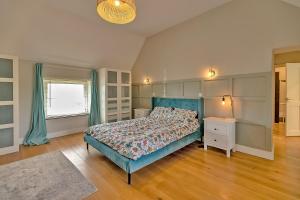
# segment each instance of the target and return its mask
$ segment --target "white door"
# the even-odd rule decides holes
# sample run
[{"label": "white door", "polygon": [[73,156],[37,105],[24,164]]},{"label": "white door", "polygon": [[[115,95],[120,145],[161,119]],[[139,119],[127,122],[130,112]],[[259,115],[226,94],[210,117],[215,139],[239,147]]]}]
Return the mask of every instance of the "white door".
[{"label": "white door", "polygon": [[300,63],[287,63],[286,66],[287,77],[286,82],[287,86],[286,107],[287,105],[286,114],[286,135],[289,136],[300,136]]}]

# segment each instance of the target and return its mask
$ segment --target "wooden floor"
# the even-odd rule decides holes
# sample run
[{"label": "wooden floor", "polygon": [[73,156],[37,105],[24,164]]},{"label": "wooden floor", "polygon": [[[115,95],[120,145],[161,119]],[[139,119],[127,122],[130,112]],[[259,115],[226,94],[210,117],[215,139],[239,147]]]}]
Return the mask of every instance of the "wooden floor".
[{"label": "wooden floor", "polygon": [[155,199],[159,200],[166,199],[236,199],[240,200],[249,199],[296,199],[300,200],[300,138],[294,137],[286,138],[279,134],[274,134],[275,152],[275,161],[271,161],[258,158],[237,152],[233,154],[231,158],[226,158],[225,154],[221,151],[211,148],[206,153],[202,148],[198,148],[198,143],[194,143],[179,151],[133,174],[131,186],[127,185],[127,177],[125,172],[124,172],[91,147],[89,152],[86,151],[86,147],[81,133],[72,135],[51,140],[51,144],[35,147],[22,147],[20,152],[0,157],[0,165],[23,159],[48,152],[57,151],[61,150],[83,174],[89,180],[98,188],[97,192],[91,195],[88,199],[136,199],[140,200],[149,199]]}]

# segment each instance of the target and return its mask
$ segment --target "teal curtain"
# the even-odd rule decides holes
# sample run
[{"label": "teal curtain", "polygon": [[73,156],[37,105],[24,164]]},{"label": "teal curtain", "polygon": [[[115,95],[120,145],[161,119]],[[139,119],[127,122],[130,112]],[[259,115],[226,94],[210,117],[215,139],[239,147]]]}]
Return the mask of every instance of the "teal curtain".
[{"label": "teal curtain", "polygon": [[34,79],[33,92],[32,113],[31,121],[31,125],[29,130],[24,140],[23,144],[26,145],[39,145],[43,144],[48,143],[48,139],[46,137],[47,133],[45,116],[44,105],[44,91],[43,80],[42,71],[43,67],[42,64],[38,63],[35,66]]},{"label": "teal curtain", "polygon": [[88,120],[88,125],[91,126],[96,125],[100,123],[100,110],[98,86],[99,82],[98,81],[98,74],[96,70],[92,70],[91,73],[91,97],[90,112]]}]

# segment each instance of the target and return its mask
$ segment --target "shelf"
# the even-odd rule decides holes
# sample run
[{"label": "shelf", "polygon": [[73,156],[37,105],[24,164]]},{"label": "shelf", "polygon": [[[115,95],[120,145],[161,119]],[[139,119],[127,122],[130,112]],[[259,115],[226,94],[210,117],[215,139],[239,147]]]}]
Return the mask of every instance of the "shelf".
[{"label": "shelf", "polygon": [[126,86],[130,87],[132,85],[130,84],[120,84],[120,86]]},{"label": "shelf", "polygon": [[117,122],[119,120],[115,119],[111,119],[111,120],[106,121],[109,123]]},{"label": "shelf", "polygon": [[0,82],[13,82],[15,80],[12,78],[0,78]]},{"label": "shelf", "polygon": [[117,87],[119,85],[115,83],[108,83],[105,85],[109,86],[113,86]]},{"label": "shelf", "polygon": [[118,107],[117,104],[112,104],[108,103],[107,108],[117,108]]},{"label": "shelf", "polygon": [[118,98],[107,98],[108,101],[114,101],[118,100]]},{"label": "shelf", "polygon": [[12,101],[0,101],[0,106],[12,105],[15,103]]},{"label": "shelf", "polygon": [[109,116],[118,115],[118,112],[107,112],[108,117]]},{"label": "shelf", "polygon": [[4,125],[0,125],[0,129],[4,129],[13,128],[14,126],[14,124],[2,124]]}]

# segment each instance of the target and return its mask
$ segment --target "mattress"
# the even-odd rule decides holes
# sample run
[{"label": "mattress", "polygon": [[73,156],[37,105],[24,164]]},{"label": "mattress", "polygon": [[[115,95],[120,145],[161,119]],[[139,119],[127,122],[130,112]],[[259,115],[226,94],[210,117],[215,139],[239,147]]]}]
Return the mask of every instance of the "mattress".
[{"label": "mattress", "polygon": [[141,157],[152,153],[162,148],[175,141],[179,140],[184,137],[195,132],[199,128],[199,124],[198,119],[181,120],[177,118],[159,118],[145,117],[131,120],[102,124],[90,127],[86,133],[94,138],[100,142],[110,147],[116,151],[120,154],[130,159],[135,160]]}]

